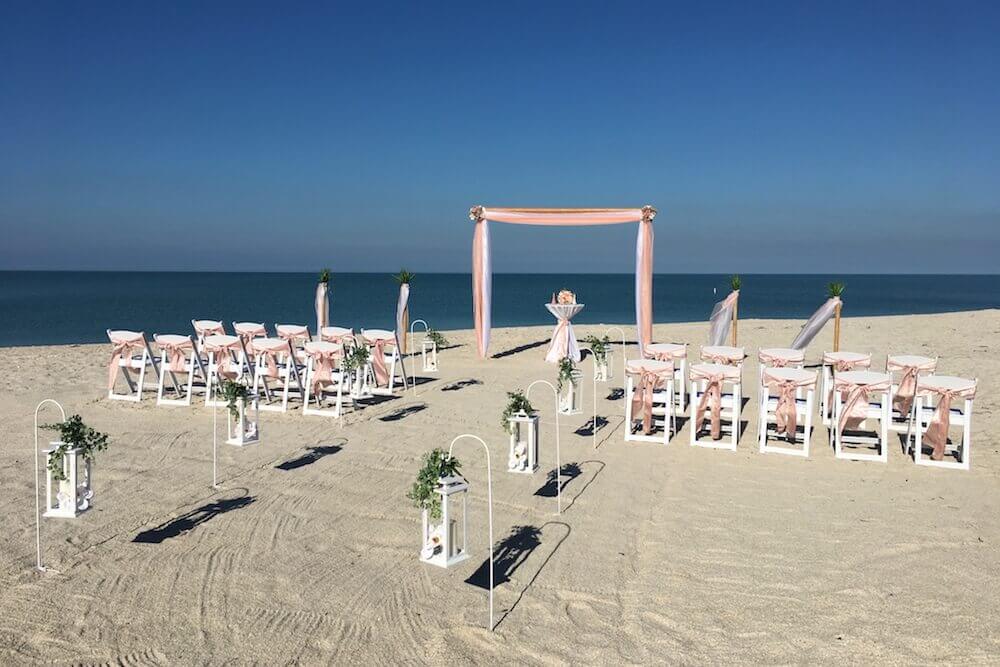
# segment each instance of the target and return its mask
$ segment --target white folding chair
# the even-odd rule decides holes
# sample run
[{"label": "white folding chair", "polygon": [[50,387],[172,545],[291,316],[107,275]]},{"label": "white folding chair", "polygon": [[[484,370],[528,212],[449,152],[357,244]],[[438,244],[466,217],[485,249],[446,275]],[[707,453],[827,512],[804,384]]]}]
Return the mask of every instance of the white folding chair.
[{"label": "white folding chair", "polygon": [[[974,399],[979,381],[950,376],[930,375],[919,379],[917,395],[915,401],[914,460],[917,465],[969,470],[971,463],[971,424]],[[961,427],[961,440],[957,443],[949,440],[949,432],[953,426]],[[932,452],[930,459],[924,456],[923,446],[926,441],[936,447],[939,457]],[[954,457],[953,461],[945,460],[945,456]]]},{"label": "white folding chair", "polygon": [[[108,330],[107,334],[113,348],[112,356],[108,371],[108,399],[137,402],[141,400],[144,389],[145,373],[147,366],[151,366],[159,383],[159,360],[152,352],[143,332],[137,332],[126,330]],[[119,374],[123,377],[129,389],[128,393],[116,393],[115,388]],[[132,372],[137,372],[138,378],[133,381]]]},{"label": "white folding chair", "polygon": [[[626,441],[656,442],[666,444],[676,431],[676,413],[677,407],[674,401],[674,380],[675,370],[672,361],[663,361],[656,359],[628,360],[625,371],[625,411],[626,427],[624,437]],[[636,392],[650,391],[651,406],[650,413],[650,433],[644,431],[645,407],[645,397],[640,396],[639,400],[643,402],[643,410],[636,412],[633,406]],[[649,383],[648,388],[643,383]]]},{"label": "white folding chair", "polygon": [[[153,338],[160,352],[161,366],[157,391],[157,405],[191,405],[192,400],[195,376],[199,375],[207,382],[208,374],[191,336],[167,334],[154,334]],[[165,379],[168,375],[171,379],[175,398],[164,398]],[[186,374],[183,392],[177,377],[180,372]]]},{"label": "white folding chair", "polygon": [[303,366],[306,362],[306,356],[304,352],[304,344],[308,342],[312,341],[312,336],[307,326],[302,325],[280,324],[275,324],[275,330],[278,338],[290,341],[295,352],[296,357]]},{"label": "white folding chair", "polygon": [[204,343],[204,339],[208,336],[213,335],[226,335],[223,322],[214,320],[192,320],[192,325],[196,336],[196,340],[199,350]]},{"label": "white folding chair", "polygon": [[[689,369],[690,381],[690,445],[736,451],[740,432],[740,419],[742,408],[741,370],[740,366],[711,363],[693,364]],[[709,415],[708,420],[711,424],[712,440],[704,441],[700,437],[703,430],[706,411]],[[717,401],[718,421],[711,415],[713,405]],[[720,437],[727,431],[730,435],[729,443],[724,442]]]},{"label": "white folding chair", "polygon": [[254,350],[254,340],[267,337],[267,332],[266,328],[262,323],[246,322],[233,322],[233,327],[236,335],[239,339],[242,347],[242,357],[246,364],[246,368],[241,370],[241,374],[245,373],[249,376],[253,376],[255,372],[256,358],[256,354]]},{"label": "white folding chair", "polygon": [[[760,453],[777,453],[805,457],[809,456],[812,427],[814,394],[817,382],[817,373],[798,368],[779,367],[775,368],[763,368],[761,374],[758,427],[759,449]],[[772,423],[775,427],[775,435],[779,436],[783,434],[790,446],[781,446],[768,443],[769,427]],[[798,439],[797,426],[800,420],[804,422],[803,427],[801,448],[794,446]],[[800,397],[804,390],[805,398]]]},{"label": "white folding chair", "polygon": [[[361,336],[362,341],[369,347],[371,354],[366,370],[366,374],[371,381],[371,393],[375,395],[392,395],[395,387],[398,373],[399,380],[405,383],[400,367],[401,361],[395,331],[375,329],[362,329]],[[380,382],[378,377],[376,356],[381,353],[386,375],[386,381]]]},{"label": "white folding chair", "polygon": [[734,366],[741,369],[746,356],[744,347],[722,346],[702,346],[700,350],[700,358],[703,363]]},{"label": "white folding chair", "polygon": [[673,392],[677,406],[682,412],[686,409],[687,387],[687,344],[663,343],[651,343],[645,346],[643,353],[646,358],[664,361],[671,361],[674,369]]},{"label": "white folding chair", "polygon": [[[324,341],[306,342],[303,350],[307,360],[305,376],[305,397],[303,401],[303,414],[339,417],[343,415],[345,376],[342,365],[343,355],[343,347],[338,344]],[[334,407],[323,407],[331,401]]]},{"label": "white folding chair", "polygon": [[[301,399],[305,394],[299,366],[290,341],[277,338],[256,338],[252,341],[255,354],[255,363],[253,391],[259,393],[262,389],[266,400],[260,402],[257,408],[261,411],[287,411],[289,399],[294,384],[296,395]],[[270,386],[269,381],[277,381],[280,385],[280,402],[275,405],[273,392]]]},{"label": "white folding chair", "polygon": [[236,336],[215,334],[206,336],[201,346],[202,353],[207,355],[206,362],[205,401],[206,407],[226,406],[227,402],[216,397],[219,388],[224,380],[235,380],[243,376],[249,381],[253,376],[247,372],[248,365],[241,340]]},{"label": "white folding chair", "polygon": [[[832,423],[835,458],[851,460],[887,462],[890,412],[889,393],[892,379],[888,374],[863,370],[837,372],[833,379],[834,402],[834,413]],[[869,447],[874,445],[879,451],[875,454],[846,449],[845,445]],[[879,431],[866,428],[868,420],[879,420]],[[848,429],[855,433],[847,433]]]},{"label": "white folding chair", "polygon": [[[895,355],[889,354],[886,363],[886,372],[892,376],[892,384],[890,388],[890,404],[891,420],[889,426],[891,431],[910,434],[913,427],[915,396],[919,378],[936,372],[937,359],[918,355]],[[905,441],[908,446],[911,442],[908,436]]]},{"label": "white folding chair", "polygon": [[838,351],[836,352],[825,352],[822,357],[820,406],[823,425],[830,426],[833,407],[833,386],[836,373],[870,368],[872,355],[847,351]]}]

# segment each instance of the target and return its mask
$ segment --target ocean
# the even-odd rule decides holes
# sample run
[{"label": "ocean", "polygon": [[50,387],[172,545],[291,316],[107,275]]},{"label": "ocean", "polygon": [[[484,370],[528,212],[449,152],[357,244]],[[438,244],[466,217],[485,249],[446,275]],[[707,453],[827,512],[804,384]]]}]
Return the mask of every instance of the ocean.
[{"label": "ocean", "polygon": [[[313,303],[316,273],[108,272],[50,272],[0,271],[0,346],[105,342],[105,330],[120,328],[156,333],[191,333],[191,319],[220,319],[228,325],[233,321],[261,321],[271,328],[274,323],[314,324]],[[1000,275],[744,275],[739,310],[740,318],[806,318],[824,301],[826,284],[834,280],[846,283],[844,317],[921,313],[939,313],[1000,307]],[[494,276],[492,314],[494,327],[551,324],[553,320],[544,307],[555,290],[571,288],[587,307],[573,320],[577,323],[629,323],[634,321],[633,274],[498,274]],[[331,276],[331,324],[367,328],[392,328],[398,287],[389,273],[344,273]],[[411,283],[410,319],[423,318],[436,330],[472,328],[471,281],[470,274],[419,273]],[[706,321],[714,302],[729,292],[727,275],[659,274],[654,277],[654,322]]]}]

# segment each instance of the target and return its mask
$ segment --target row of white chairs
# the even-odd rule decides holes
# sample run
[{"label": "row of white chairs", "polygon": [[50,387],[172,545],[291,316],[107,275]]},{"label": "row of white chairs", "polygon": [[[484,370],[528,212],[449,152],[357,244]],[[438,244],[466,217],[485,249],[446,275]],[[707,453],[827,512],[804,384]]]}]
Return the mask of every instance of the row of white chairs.
[{"label": "row of white chairs", "polygon": [[[146,389],[147,368],[155,375],[157,405],[191,405],[195,394],[203,394],[205,405],[211,407],[223,404],[217,392],[225,379],[244,381],[258,398],[258,410],[287,412],[291,400],[299,400],[304,414],[342,416],[345,405],[368,397],[393,394],[399,384],[407,386],[395,332],[381,329],[363,329],[357,336],[350,327],[323,327],[317,341],[305,325],[275,324],[273,338],[263,323],[233,322],[231,336],[221,321],[192,320],[194,335],[155,334],[150,342],[142,331],[107,330],[113,351],[109,366],[108,399],[140,402]],[[363,344],[370,352],[367,363],[349,373],[344,364],[345,355]],[[124,380],[127,392],[116,391],[119,376]]]},{"label": "row of white chairs", "polygon": [[[774,348],[759,350],[757,377],[758,445],[761,452],[808,457],[817,403],[822,424],[829,428],[836,458],[887,462],[890,433],[901,434],[904,450],[917,464],[969,470],[971,459],[971,415],[978,381],[936,374],[938,359],[914,355],[888,355],[884,372],[871,371],[872,355],[850,352],[824,352],[819,371],[806,369],[802,350]],[[739,440],[744,391],[743,366],[747,355],[742,347],[714,346],[700,348],[700,363],[688,366],[686,344],[653,344],[646,346],[645,358],[628,361],[626,371],[626,440],[667,443],[677,432],[677,418],[688,410],[691,445],[735,451]],[[961,428],[961,436],[949,441],[949,427]],[[924,451],[925,443],[935,446],[930,458]]]}]

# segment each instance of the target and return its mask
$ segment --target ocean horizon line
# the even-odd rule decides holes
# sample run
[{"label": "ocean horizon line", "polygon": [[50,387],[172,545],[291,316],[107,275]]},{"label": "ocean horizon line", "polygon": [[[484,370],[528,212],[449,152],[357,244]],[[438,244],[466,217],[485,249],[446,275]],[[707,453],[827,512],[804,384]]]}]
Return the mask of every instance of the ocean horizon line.
[{"label": "ocean horizon line", "polygon": [[[993,277],[1000,276],[1000,272],[989,273],[979,272],[836,272],[825,271],[805,272],[776,272],[711,271],[707,272],[654,272],[653,276],[725,276],[738,275],[742,277],[749,276],[827,276],[847,277],[854,276],[867,277],[882,276],[903,277],[912,276],[916,277],[939,276],[962,277]],[[257,269],[252,271],[240,270],[182,269],[0,269],[0,274],[9,273],[66,274],[112,274],[116,273],[129,274],[232,274],[305,275],[318,274],[322,268],[310,271],[273,270]],[[492,276],[634,276],[634,271],[611,272],[589,271],[571,272],[556,272],[534,271],[521,272],[509,271],[493,271]],[[393,275],[399,269],[381,271],[331,271],[331,275]],[[423,270],[412,272],[416,275],[456,275],[471,276],[471,271],[444,271]]]}]

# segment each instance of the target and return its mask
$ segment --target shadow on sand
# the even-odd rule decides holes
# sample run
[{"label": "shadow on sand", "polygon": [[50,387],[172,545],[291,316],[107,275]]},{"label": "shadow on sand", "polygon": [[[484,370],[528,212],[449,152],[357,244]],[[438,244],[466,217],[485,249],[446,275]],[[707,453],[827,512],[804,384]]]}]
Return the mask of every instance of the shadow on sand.
[{"label": "shadow on sand", "polygon": [[306,453],[296,458],[288,460],[274,466],[277,469],[289,471],[304,467],[312,464],[327,456],[336,454],[343,449],[343,445],[323,445],[312,447],[308,447]]},{"label": "shadow on sand", "polygon": [[441,391],[457,391],[470,386],[479,385],[483,385],[482,381],[474,378],[470,378],[454,382],[441,388]]},{"label": "shadow on sand", "polygon": [[550,339],[545,339],[525,344],[490,355],[492,359],[498,359],[510,356],[546,345],[550,343]]},{"label": "shadow on sand", "polygon": [[403,407],[379,418],[380,421],[387,422],[395,422],[427,409],[427,404],[421,403]]},{"label": "shadow on sand", "polygon": [[245,507],[254,502],[255,498],[251,496],[243,496],[238,498],[223,500],[207,503],[154,528],[138,533],[132,542],[136,543],[159,544],[168,539],[177,537],[221,514]]}]

